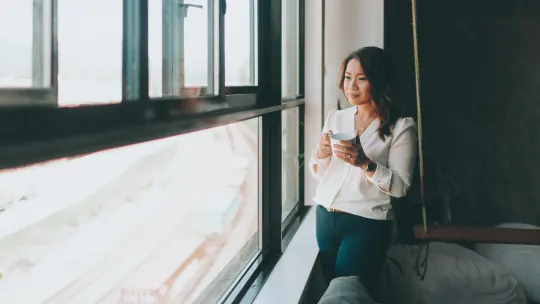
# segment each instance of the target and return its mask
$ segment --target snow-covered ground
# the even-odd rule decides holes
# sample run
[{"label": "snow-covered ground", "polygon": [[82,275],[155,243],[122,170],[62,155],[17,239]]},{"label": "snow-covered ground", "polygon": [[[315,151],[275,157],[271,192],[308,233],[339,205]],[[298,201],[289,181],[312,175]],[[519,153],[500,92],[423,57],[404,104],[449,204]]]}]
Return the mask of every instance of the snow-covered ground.
[{"label": "snow-covered ground", "polygon": [[175,137],[101,152],[79,158],[58,160],[25,168],[0,172],[0,208],[6,209],[0,215],[0,303],[168,303],[172,300],[187,303],[196,298],[258,231],[258,170],[257,131],[246,122]]}]

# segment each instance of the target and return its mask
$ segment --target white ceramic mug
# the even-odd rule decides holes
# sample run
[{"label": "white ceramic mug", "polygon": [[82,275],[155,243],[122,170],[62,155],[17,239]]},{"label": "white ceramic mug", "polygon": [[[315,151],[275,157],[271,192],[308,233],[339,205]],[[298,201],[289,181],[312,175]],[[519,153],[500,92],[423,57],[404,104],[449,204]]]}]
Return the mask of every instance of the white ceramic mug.
[{"label": "white ceramic mug", "polygon": [[356,134],[348,133],[338,133],[330,135],[330,139],[332,148],[332,151],[335,157],[335,152],[334,145],[339,143],[341,140],[346,141],[353,143],[355,142]]}]

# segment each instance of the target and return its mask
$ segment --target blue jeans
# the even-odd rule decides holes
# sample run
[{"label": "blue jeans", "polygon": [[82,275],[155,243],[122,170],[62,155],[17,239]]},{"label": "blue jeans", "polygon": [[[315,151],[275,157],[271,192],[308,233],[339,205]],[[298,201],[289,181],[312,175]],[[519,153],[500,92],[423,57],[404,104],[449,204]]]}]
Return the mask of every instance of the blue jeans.
[{"label": "blue jeans", "polygon": [[325,279],[328,283],[335,277],[357,276],[368,291],[372,294],[378,286],[379,280],[384,264],[391,236],[392,226],[392,221],[386,220],[374,220],[346,213],[330,212],[326,208],[318,206],[316,212],[316,235],[320,253],[320,261]]}]

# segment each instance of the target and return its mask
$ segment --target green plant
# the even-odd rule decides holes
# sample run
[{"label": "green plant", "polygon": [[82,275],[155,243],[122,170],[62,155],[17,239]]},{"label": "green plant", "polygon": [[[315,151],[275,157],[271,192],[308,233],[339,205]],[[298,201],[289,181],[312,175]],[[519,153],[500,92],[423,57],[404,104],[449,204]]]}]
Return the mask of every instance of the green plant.
[{"label": "green plant", "polygon": [[304,164],[304,153],[300,153],[302,154],[298,154],[299,168],[302,168]]}]

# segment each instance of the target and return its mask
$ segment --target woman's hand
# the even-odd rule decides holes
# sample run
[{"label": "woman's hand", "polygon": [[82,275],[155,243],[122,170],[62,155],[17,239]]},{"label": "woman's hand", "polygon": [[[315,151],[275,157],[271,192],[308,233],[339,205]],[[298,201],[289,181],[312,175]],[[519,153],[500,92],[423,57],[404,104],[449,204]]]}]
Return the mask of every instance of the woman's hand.
[{"label": "woman's hand", "polygon": [[330,130],[326,133],[322,134],[321,139],[320,137],[319,147],[317,151],[317,157],[320,159],[324,159],[330,157],[332,153],[330,138],[330,134],[331,136],[333,134],[331,130]]},{"label": "woman's hand", "polygon": [[341,160],[354,166],[363,168],[370,160],[366,155],[361,145],[356,144],[346,141],[340,141],[340,144],[333,145],[336,151],[336,157]]}]

